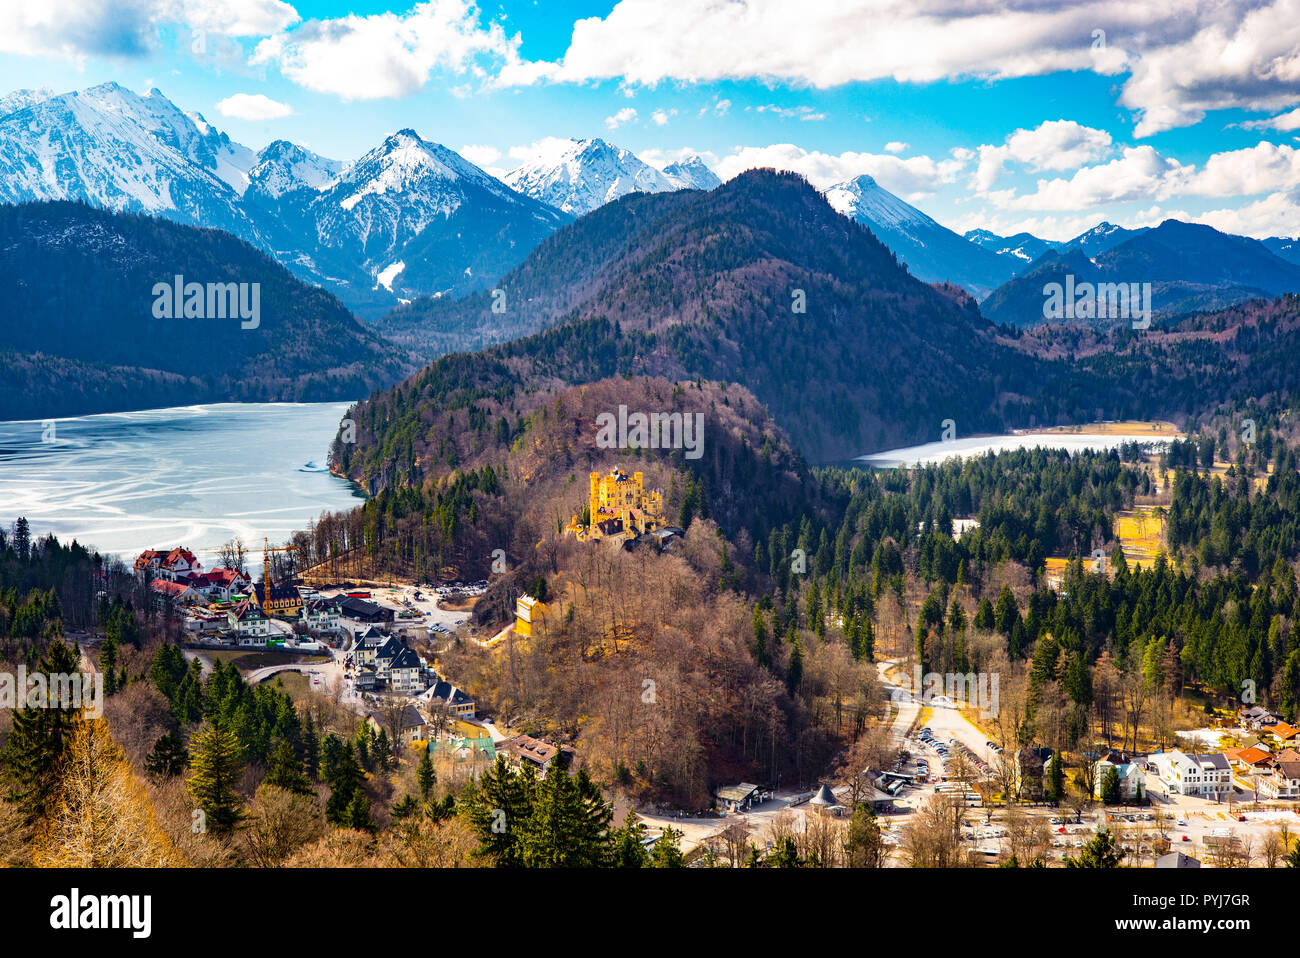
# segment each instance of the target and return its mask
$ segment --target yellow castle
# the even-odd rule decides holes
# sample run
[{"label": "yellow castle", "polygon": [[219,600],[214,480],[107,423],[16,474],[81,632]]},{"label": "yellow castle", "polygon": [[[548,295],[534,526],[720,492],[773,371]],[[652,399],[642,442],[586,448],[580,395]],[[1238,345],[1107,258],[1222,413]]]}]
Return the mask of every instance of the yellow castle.
[{"label": "yellow castle", "polygon": [[573,533],[579,540],[596,539],[618,535],[625,538],[653,531],[666,525],[663,515],[663,498],[659,491],[645,491],[642,472],[635,472],[631,476],[616,467],[607,476],[591,471],[589,505],[590,524],[585,524],[583,516],[574,515],[566,530]]}]

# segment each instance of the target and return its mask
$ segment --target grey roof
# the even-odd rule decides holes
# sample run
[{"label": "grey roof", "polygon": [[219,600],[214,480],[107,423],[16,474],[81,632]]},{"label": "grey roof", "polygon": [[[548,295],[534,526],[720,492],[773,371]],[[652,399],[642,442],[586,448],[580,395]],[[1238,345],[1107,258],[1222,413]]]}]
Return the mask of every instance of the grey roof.
[{"label": "grey roof", "polygon": [[407,729],[419,727],[428,724],[416,708],[412,705],[407,705],[403,711],[400,721],[402,729]]},{"label": "grey roof", "polygon": [[390,669],[398,669],[419,668],[422,664],[418,655],[411,649],[407,647],[401,647],[390,663]]},{"label": "grey roof", "polygon": [[758,786],[750,783],[741,783],[737,785],[719,788],[715,793],[718,798],[728,801],[737,802],[742,802],[749,798],[758,790]]},{"label": "grey roof", "polygon": [[427,694],[430,699],[437,699],[444,700],[450,705],[462,705],[472,703],[472,699],[460,689],[450,683],[440,679],[430,689]]},{"label": "grey roof", "polygon": [[1171,852],[1156,858],[1155,868],[1200,868],[1202,863],[1198,860],[1179,852]]},{"label": "grey roof", "polygon": [[828,784],[822,784],[819,790],[810,801],[811,804],[821,806],[834,806],[840,804]]}]

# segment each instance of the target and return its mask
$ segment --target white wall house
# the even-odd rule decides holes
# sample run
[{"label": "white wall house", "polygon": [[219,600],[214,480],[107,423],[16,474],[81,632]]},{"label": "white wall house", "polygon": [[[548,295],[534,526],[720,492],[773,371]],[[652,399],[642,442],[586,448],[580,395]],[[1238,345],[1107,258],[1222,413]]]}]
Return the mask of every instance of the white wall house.
[{"label": "white wall house", "polygon": [[1160,778],[1171,794],[1219,798],[1231,790],[1231,769],[1227,759],[1221,754],[1187,754],[1177,749],[1152,756]]},{"label": "white wall house", "polygon": [[1277,764],[1272,774],[1259,779],[1258,788],[1261,797],[1269,799],[1278,799],[1289,800],[1300,799],[1300,762],[1282,761]]},{"label": "white wall house", "polygon": [[1094,797],[1100,800],[1107,772],[1111,769],[1115,769],[1119,780],[1119,793],[1121,800],[1128,801],[1137,798],[1139,787],[1142,781],[1142,771],[1136,763],[1118,763],[1103,759],[1096,762],[1094,766]]}]

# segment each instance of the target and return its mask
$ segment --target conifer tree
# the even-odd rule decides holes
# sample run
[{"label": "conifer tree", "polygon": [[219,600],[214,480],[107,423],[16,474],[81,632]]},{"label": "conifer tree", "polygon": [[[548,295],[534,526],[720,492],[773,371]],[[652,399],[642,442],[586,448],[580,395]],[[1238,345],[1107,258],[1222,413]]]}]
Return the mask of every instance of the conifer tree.
[{"label": "conifer tree", "polygon": [[240,744],[234,733],[217,725],[207,724],[197,732],[192,741],[191,775],[187,782],[188,789],[196,804],[205,813],[208,831],[217,834],[227,834],[233,831],[243,817],[241,801],[235,787],[243,770]]},{"label": "conifer tree", "polygon": [[436,774],[431,759],[432,741],[423,751],[417,768],[417,783],[422,801],[429,801],[436,781]]},{"label": "conifer tree", "polygon": [[[29,823],[40,817],[46,810],[57,781],[57,769],[79,717],[70,702],[49,701],[41,704],[50,707],[23,707],[13,711],[11,731],[0,759],[9,787],[8,794]],[[39,658],[34,671],[46,675],[71,675],[77,671],[77,662],[73,652],[61,639],[55,639]]]},{"label": "conifer tree", "polygon": [[613,865],[619,868],[639,868],[648,867],[650,858],[645,849],[644,841],[647,830],[630,806],[626,813],[623,825],[615,832],[614,838]]},{"label": "conifer tree", "polygon": [[654,845],[650,855],[651,868],[680,868],[685,866],[684,856],[680,849],[680,840],[683,833],[668,825]]},{"label": "conifer tree", "polygon": [[163,777],[175,777],[181,775],[189,763],[189,753],[179,735],[172,733],[166,733],[158,739],[145,761],[145,770],[151,774]]},{"label": "conifer tree", "polygon": [[266,783],[296,794],[310,794],[312,785],[302,770],[302,762],[292,744],[285,738],[278,741],[272,756],[271,766],[264,780]]}]

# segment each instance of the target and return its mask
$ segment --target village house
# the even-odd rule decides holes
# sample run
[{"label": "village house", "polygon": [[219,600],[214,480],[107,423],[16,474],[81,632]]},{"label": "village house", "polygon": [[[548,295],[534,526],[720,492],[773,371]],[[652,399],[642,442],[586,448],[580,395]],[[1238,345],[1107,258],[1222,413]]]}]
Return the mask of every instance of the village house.
[{"label": "village house", "polygon": [[1300,754],[1294,749],[1287,749],[1278,754],[1273,763],[1273,773],[1265,779],[1257,780],[1261,798],[1283,799],[1283,801],[1292,801],[1300,797]]},{"label": "village house", "polygon": [[720,787],[714,794],[717,804],[724,810],[734,813],[748,811],[750,807],[760,804],[771,797],[771,790],[755,784],[742,782],[736,785]]},{"label": "village house", "polygon": [[343,597],[339,602],[340,615],[360,623],[371,623],[390,622],[394,616],[393,611],[377,604],[357,597]]},{"label": "village house", "polygon": [[548,607],[531,595],[523,594],[517,599],[516,610],[515,634],[526,637],[533,636],[535,625],[541,622],[548,611]]},{"label": "village house", "polygon": [[1242,727],[1252,730],[1257,731],[1268,725],[1275,725],[1281,721],[1281,716],[1258,705],[1241,708],[1238,713],[1238,718]]},{"label": "village house", "polygon": [[1045,757],[1039,748],[1023,747],[1015,752],[1013,768],[1013,787],[1016,794],[1022,797],[1040,796],[1043,788],[1043,779],[1045,767]]},{"label": "village house", "polygon": [[1260,731],[1270,734],[1276,739],[1278,743],[1284,746],[1296,740],[1300,733],[1300,729],[1285,722],[1279,722],[1274,724],[1262,727]]},{"label": "village house", "polygon": [[1246,747],[1224,748],[1223,755],[1226,760],[1240,772],[1247,774],[1266,771],[1272,767],[1275,762],[1274,756],[1268,748],[1260,744],[1253,744]]},{"label": "village house", "polygon": [[302,608],[301,615],[302,620],[309,629],[317,631],[341,630],[341,622],[338,601],[324,598],[314,598],[304,603]]},{"label": "village house", "polygon": [[189,580],[195,589],[214,601],[230,601],[238,595],[247,592],[251,587],[251,578],[245,573],[225,568],[216,568],[206,572],[191,576]]},{"label": "village house", "polygon": [[1130,759],[1125,753],[1112,750],[1094,763],[1093,773],[1094,779],[1094,798],[1101,799],[1108,771],[1113,768],[1118,776],[1120,801],[1134,801],[1140,794],[1143,776],[1140,764]]},{"label": "village house", "polygon": [[150,583],[150,590],[155,605],[162,608],[169,602],[176,606],[185,605],[191,605],[200,601],[200,596],[193,588],[185,584],[163,579],[159,579]]},{"label": "village house", "polygon": [[270,635],[272,630],[269,621],[258,606],[249,599],[245,599],[228,612],[229,627],[237,633],[239,645],[266,645],[266,637]]},{"label": "village house", "polygon": [[444,704],[452,718],[471,719],[475,717],[476,705],[472,698],[455,686],[443,680],[439,680],[429,687],[427,691],[421,696],[423,700],[431,704],[435,703]]},{"label": "village house", "polygon": [[166,552],[155,550],[146,550],[135,559],[134,568],[138,578],[162,579],[174,582],[187,580],[201,573],[201,564],[189,550],[179,547]]},{"label": "village house", "polygon": [[258,583],[255,588],[255,592],[258,604],[267,615],[288,619],[298,618],[304,605],[297,587],[291,584],[271,584],[269,590],[264,583]]},{"label": "village house", "polygon": [[[417,740],[428,740],[430,724],[414,705],[407,705],[402,711],[397,721],[398,744],[408,745]],[[388,727],[375,713],[371,712],[366,715],[367,722],[375,732]]]},{"label": "village house", "polygon": [[1179,852],[1170,852],[1157,858],[1154,865],[1155,868],[1170,868],[1195,869],[1201,867],[1201,862],[1197,859]]},{"label": "village house", "polygon": [[388,665],[386,678],[390,688],[395,692],[411,693],[424,689],[421,682],[422,662],[417,653],[404,644]]},{"label": "village house", "polygon": [[558,748],[549,743],[523,734],[502,743],[501,751],[511,766],[518,769],[526,765],[532,767],[538,774],[538,778],[544,778],[551,765],[558,760],[560,767],[566,767],[572,755],[571,750]]},{"label": "village house", "polygon": [[486,768],[495,761],[496,753],[495,745],[490,736],[475,738],[460,736],[455,736],[448,739],[432,743],[428,746],[433,750],[433,757],[444,757],[459,763],[471,763],[481,768]]},{"label": "village house", "polygon": [[376,668],[376,657],[379,650],[384,644],[391,640],[391,637],[373,626],[355,635],[353,648],[349,651],[348,656],[351,664],[357,668],[367,667]]}]

